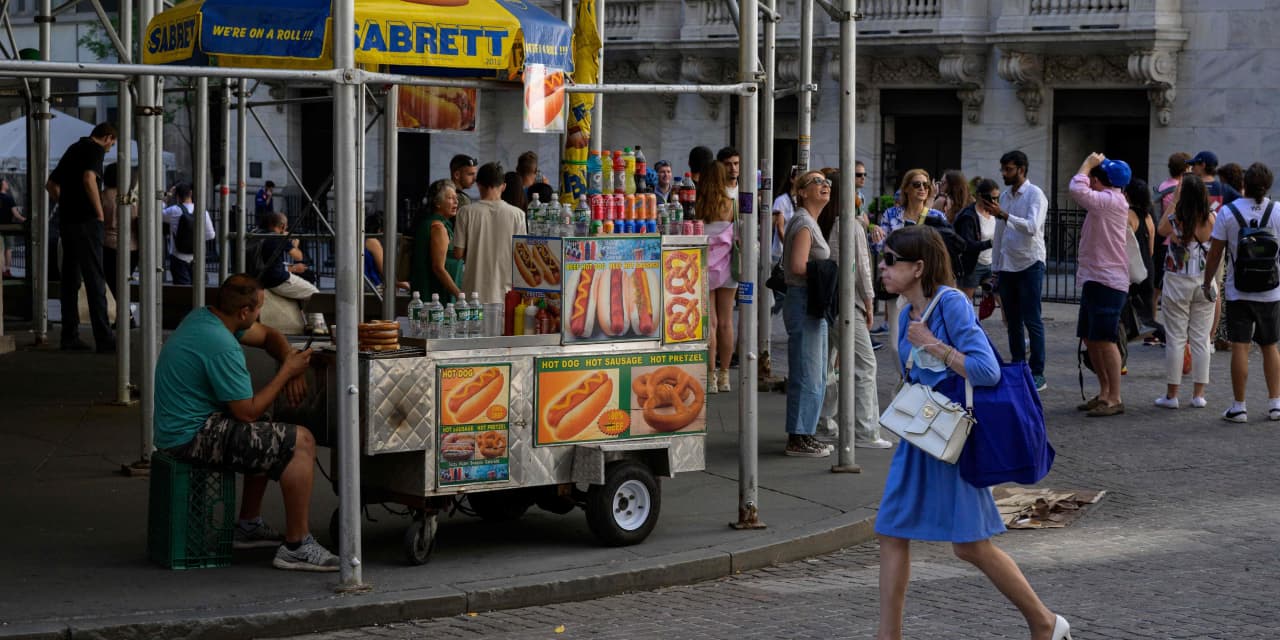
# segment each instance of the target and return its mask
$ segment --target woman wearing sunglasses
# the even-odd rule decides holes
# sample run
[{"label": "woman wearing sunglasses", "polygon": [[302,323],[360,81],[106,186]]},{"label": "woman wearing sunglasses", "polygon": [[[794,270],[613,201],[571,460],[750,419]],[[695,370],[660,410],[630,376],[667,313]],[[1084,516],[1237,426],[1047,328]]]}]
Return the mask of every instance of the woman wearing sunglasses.
[{"label": "woman wearing sunglasses", "polygon": [[796,210],[785,229],[782,261],[787,289],[784,300],[783,317],[788,336],[788,366],[786,412],[786,430],[788,438],[784,453],[789,456],[810,457],[828,457],[833,449],[818,441],[814,435],[822,406],[826,387],[827,335],[828,329],[825,319],[812,317],[808,312],[807,274],[809,261],[830,259],[830,249],[817,223],[818,217],[831,198],[831,182],[819,171],[808,171],[796,181]]},{"label": "woman wearing sunglasses", "polygon": [[[934,185],[928,172],[924,169],[917,168],[906,171],[902,179],[897,196],[897,205],[886,210],[882,215],[881,227],[886,235],[903,227],[923,223],[926,216],[933,216],[941,220],[946,221],[946,213],[928,206],[935,196]],[[897,320],[900,303],[895,299],[885,302],[885,318],[888,335],[896,336],[898,331]],[[889,342],[891,348],[895,348],[896,343],[892,338]]]},{"label": "woman wearing sunglasses", "polygon": [[[1014,561],[990,540],[1005,529],[989,488],[976,488],[961,478],[958,467],[936,459],[906,441],[900,441],[891,464],[875,525],[880,547],[880,613],[877,640],[901,640],[903,612],[910,571],[910,540],[951,542],[956,556],[976,566],[1022,613],[1030,629],[1032,640],[1061,640],[1071,638],[1067,621],[1051,612],[1038,597]],[[907,380],[937,387],[952,376],[964,376],[974,386],[992,386],[1000,380],[1000,369],[990,342],[980,327],[968,298],[955,288],[950,259],[940,233],[922,224],[896,231],[887,238],[880,274],[887,290],[900,294],[907,304],[899,319],[904,328],[897,336],[900,367],[912,360]],[[936,307],[924,323],[920,318],[936,297]]]}]

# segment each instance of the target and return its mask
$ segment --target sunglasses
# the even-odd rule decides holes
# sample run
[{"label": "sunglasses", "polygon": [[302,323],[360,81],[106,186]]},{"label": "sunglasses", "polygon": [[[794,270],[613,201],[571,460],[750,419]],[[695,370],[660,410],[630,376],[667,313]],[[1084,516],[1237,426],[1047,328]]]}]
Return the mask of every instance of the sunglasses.
[{"label": "sunglasses", "polygon": [[829,187],[832,186],[832,182],[830,180],[823,178],[813,178],[805,183],[804,188],[817,184],[817,185]]},{"label": "sunglasses", "polygon": [[909,184],[910,189],[911,188],[917,189],[922,188],[929,188],[929,183],[925,181],[914,181]]},{"label": "sunglasses", "polygon": [[890,251],[886,251],[883,256],[883,261],[886,266],[892,267],[899,262],[915,262],[918,260],[909,260]]},{"label": "sunglasses", "polygon": [[859,178],[863,178],[867,176],[867,172],[855,172],[855,177]]}]

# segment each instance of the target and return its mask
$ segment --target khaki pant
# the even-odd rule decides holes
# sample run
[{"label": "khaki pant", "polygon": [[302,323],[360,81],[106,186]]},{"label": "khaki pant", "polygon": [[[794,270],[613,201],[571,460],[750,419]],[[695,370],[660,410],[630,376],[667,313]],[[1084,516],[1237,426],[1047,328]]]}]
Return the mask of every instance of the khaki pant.
[{"label": "khaki pant", "polygon": [[[854,374],[854,442],[876,440],[880,438],[879,416],[880,412],[876,385],[877,363],[868,328],[859,315],[859,321],[854,322],[854,361],[851,367],[843,367],[844,374]],[[838,425],[841,421],[838,416],[839,392],[838,380],[834,373],[838,360],[840,336],[842,322],[837,322],[830,332],[827,386],[819,422],[828,424],[831,419]]]}]

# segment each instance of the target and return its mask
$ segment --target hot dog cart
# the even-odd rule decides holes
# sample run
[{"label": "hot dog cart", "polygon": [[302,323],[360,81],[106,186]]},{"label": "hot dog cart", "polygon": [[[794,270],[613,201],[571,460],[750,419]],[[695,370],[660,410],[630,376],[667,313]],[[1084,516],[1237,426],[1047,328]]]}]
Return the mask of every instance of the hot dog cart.
[{"label": "hot dog cart", "polygon": [[[438,515],[456,509],[495,521],[517,518],[533,505],[562,515],[582,506],[592,532],[606,545],[629,545],[644,540],[656,524],[661,504],[659,478],[705,468],[707,356],[706,236],[607,235],[576,238],[518,236],[513,241],[514,261],[534,256],[541,260],[513,266],[514,289],[549,306],[560,304],[561,330],[550,334],[455,338],[404,339],[402,350],[361,353],[359,378],[362,504],[389,502],[409,506],[413,519],[404,536],[405,556],[416,565],[427,561],[433,548]],[[331,447],[336,441],[336,376],[333,358],[321,350],[314,359],[318,397],[311,404],[318,443]],[[544,264],[548,256],[560,259],[559,265]],[[337,540],[337,512],[330,527]]]}]

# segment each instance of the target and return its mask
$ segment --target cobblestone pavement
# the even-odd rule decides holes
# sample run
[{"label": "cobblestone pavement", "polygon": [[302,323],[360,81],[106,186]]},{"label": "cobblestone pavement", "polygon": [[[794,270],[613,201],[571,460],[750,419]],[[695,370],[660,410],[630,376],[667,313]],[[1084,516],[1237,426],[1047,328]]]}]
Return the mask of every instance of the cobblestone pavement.
[{"label": "cobblestone pavement", "polygon": [[[1266,422],[1259,357],[1254,356],[1250,394],[1252,423],[1234,426],[1217,419],[1229,395],[1227,353],[1214,356],[1209,409],[1163,410],[1150,405],[1163,388],[1163,349],[1133,345],[1125,388],[1128,413],[1119,418],[1085,419],[1073,410],[1079,401],[1072,340],[1058,337],[1050,349],[1050,362],[1072,364],[1049,371],[1051,387],[1045,397],[1050,433],[1060,453],[1053,473],[1041,486],[1106,489],[1109,495],[1080,521],[1067,529],[1009,532],[996,541],[1014,556],[1049,607],[1071,619],[1075,639],[1122,638],[1271,639],[1280,634],[1280,611],[1273,599],[1280,581],[1276,533],[1280,525],[1280,468],[1276,463],[1280,423]],[[780,638],[873,638],[877,608],[877,549],[873,543],[812,559],[755,571],[712,582],[594,600],[301,636],[313,640],[372,638],[678,638],[701,639]],[[948,545],[916,543],[907,609],[906,638],[1028,638],[1020,616],[974,568],[952,557]],[[1070,336],[1074,307],[1060,307],[1049,331],[1058,336]]]}]

